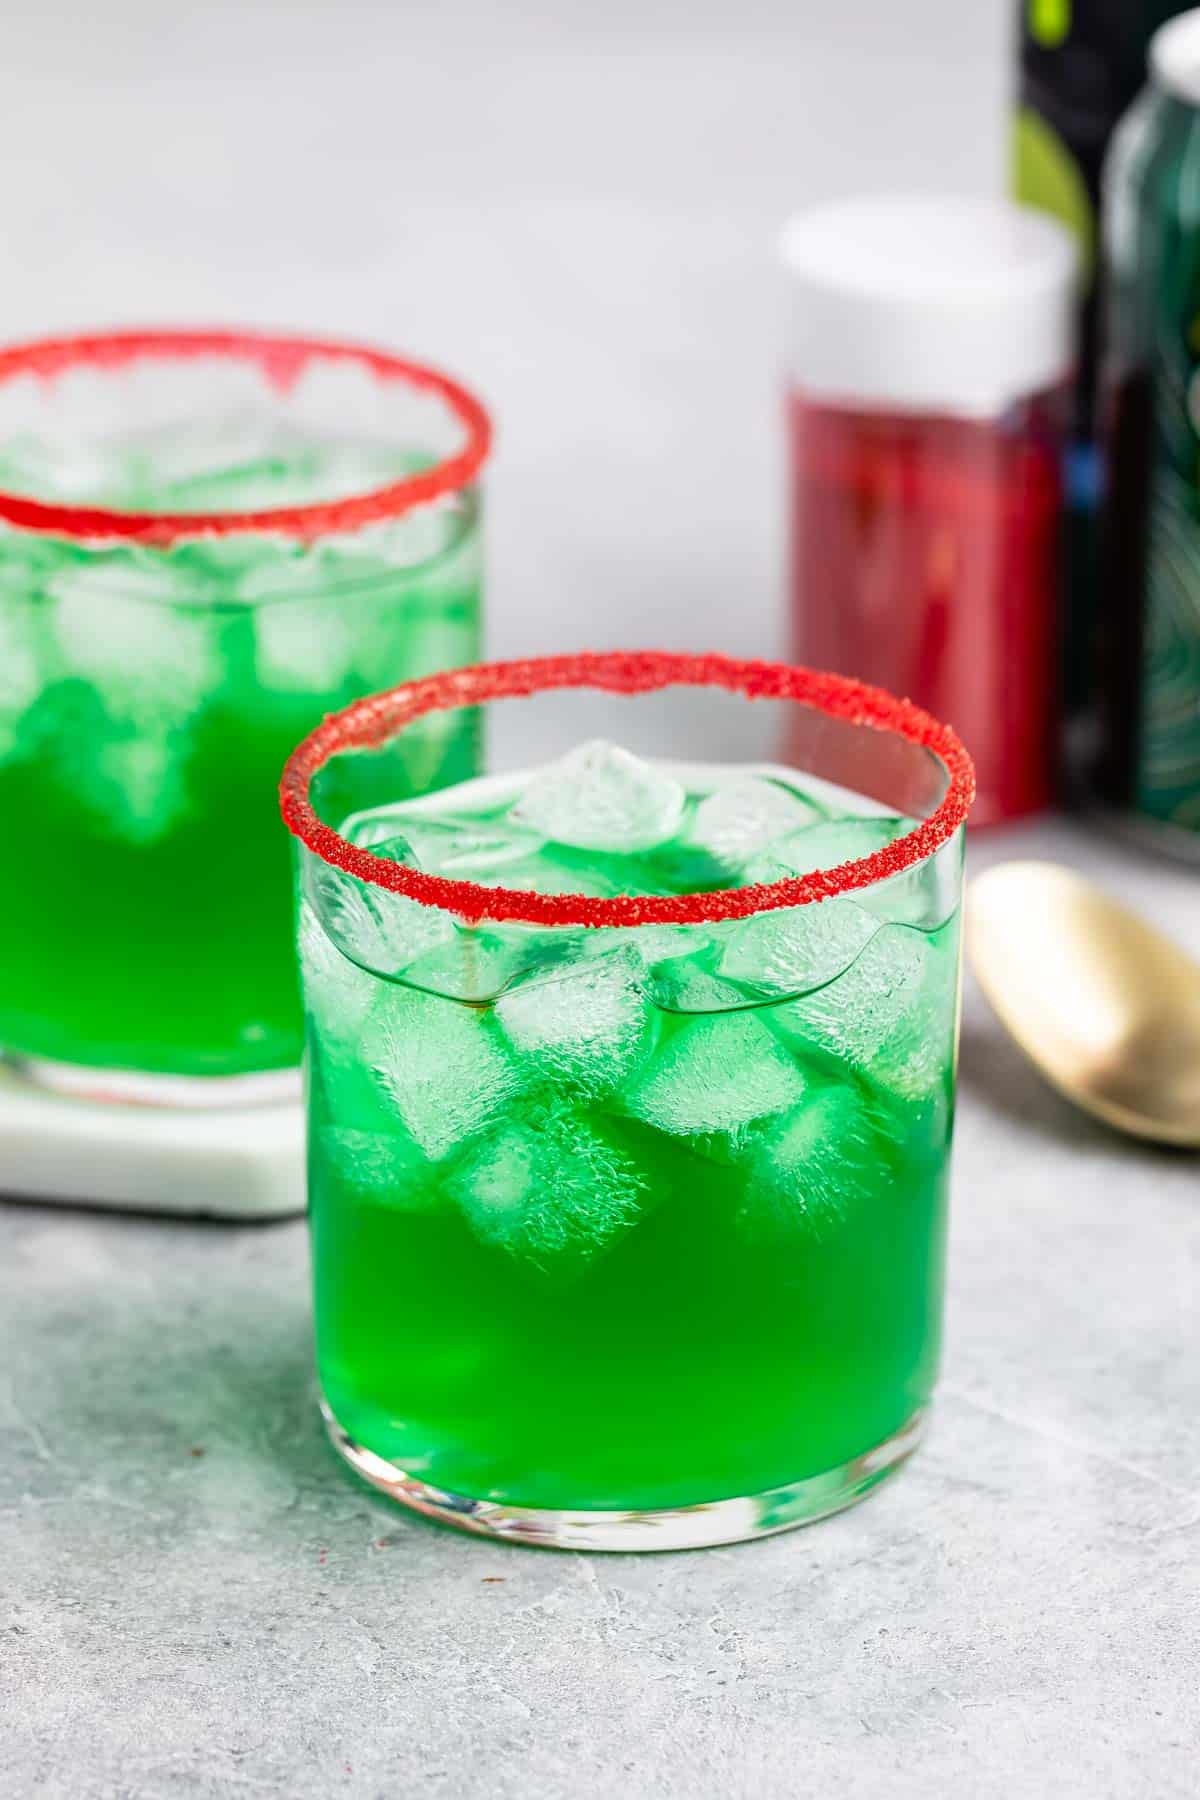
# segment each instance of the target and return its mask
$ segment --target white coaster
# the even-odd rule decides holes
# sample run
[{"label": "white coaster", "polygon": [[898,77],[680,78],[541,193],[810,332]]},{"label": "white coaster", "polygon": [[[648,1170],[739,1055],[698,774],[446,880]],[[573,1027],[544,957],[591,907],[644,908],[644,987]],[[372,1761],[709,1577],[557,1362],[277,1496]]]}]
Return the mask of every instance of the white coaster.
[{"label": "white coaster", "polygon": [[305,1210],[304,1120],[302,1103],[295,1099],[270,1105],[202,1109],[91,1102],[34,1088],[10,1072],[0,1070],[0,1191],[7,1197],[164,1213],[234,1219],[279,1217]]}]

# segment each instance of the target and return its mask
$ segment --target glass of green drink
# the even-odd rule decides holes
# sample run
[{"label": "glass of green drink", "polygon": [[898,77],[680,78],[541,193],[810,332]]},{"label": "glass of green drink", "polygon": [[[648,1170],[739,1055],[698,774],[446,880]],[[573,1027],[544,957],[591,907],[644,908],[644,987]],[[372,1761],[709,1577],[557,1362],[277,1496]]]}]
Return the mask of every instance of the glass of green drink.
[{"label": "glass of green drink", "polygon": [[[491,665],[406,684],[328,719],[288,760],[281,800],[299,848],[300,949],[307,1018],[310,1195],[319,1373],[330,1437],[359,1475],[416,1510],[475,1531],[546,1545],[619,1550],[726,1543],[833,1513],[868,1492],[916,1446],[938,1362],[957,1020],[962,829],[974,782],[955,735],[913,707],[860,684],[781,665],[662,654],[608,654]],[[721,742],[720,706],[768,703],[786,711],[791,768],[642,759],[601,740],[538,768],[473,780],[422,800],[371,803],[346,817],[341,763],[363,771],[425,720],[502,701],[565,700],[573,734],[595,704],[613,736],[672,747],[667,701],[702,699],[705,744]]]},{"label": "glass of green drink", "polygon": [[[290,854],[271,796],[286,751],[328,711],[399,676],[418,676],[479,654],[479,476],[490,434],[483,408],[452,380],[391,355],[342,344],[219,332],[163,332],[48,341],[0,351],[0,812],[28,852],[7,861],[0,895],[0,1054],[36,1081],[100,1097],[203,1104],[262,1099],[297,1087],[303,1033],[290,920]],[[476,771],[475,731],[468,715],[435,720],[375,766],[381,797],[418,793]]]}]

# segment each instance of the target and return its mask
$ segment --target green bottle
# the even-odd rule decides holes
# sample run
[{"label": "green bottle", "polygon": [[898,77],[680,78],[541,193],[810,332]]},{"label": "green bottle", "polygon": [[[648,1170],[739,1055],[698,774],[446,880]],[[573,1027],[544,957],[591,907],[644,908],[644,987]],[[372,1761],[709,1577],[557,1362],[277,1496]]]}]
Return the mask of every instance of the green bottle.
[{"label": "green bottle", "polygon": [[1100,407],[1108,474],[1102,537],[1097,786],[1103,801],[1167,848],[1200,858],[1200,216],[1195,197],[1200,188],[1200,9],[1156,33],[1150,51],[1151,81],[1115,136],[1104,178],[1104,222],[1108,249]]},{"label": "green bottle", "polygon": [[1022,0],[1020,11],[1020,75],[1011,146],[1011,185],[1016,199],[1057,216],[1077,237],[1086,274],[1081,313],[1081,355],[1075,408],[1076,434],[1082,440],[1091,439],[1097,348],[1097,283],[1100,190],[1103,164],[1114,129],[1145,83],[1147,46],[1157,27],[1187,9],[1173,0]]}]

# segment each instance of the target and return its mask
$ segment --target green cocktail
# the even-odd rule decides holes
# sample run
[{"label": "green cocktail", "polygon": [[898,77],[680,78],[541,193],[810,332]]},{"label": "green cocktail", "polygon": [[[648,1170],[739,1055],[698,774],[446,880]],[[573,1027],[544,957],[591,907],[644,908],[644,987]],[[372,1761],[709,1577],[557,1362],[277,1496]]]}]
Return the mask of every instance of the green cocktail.
[{"label": "green cocktail", "polygon": [[[875,733],[892,758],[870,798],[808,772],[646,763],[597,743],[533,774],[476,781],[426,800],[358,811],[335,837],[303,809],[303,781],[333,750],[385,741],[377,723],[354,709],[290,765],[284,811],[309,847],[301,852],[301,959],[309,1025],[310,1185],[319,1370],[332,1435],[359,1473],[421,1509],[473,1527],[537,1541],[617,1548],[718,1541],[796,1524],[856,1499],[913,1447],[937,1369],[956,1021],[961,820],[968,782],[898,735]],[[645,687],[697,678],[699,659],[648,659]],[[616,657],[568,664],[580,686],[629,679]],[[699,679],[743,685],[744,666],[707,659]],[[456,703],[497,692],[486,673],[445,692]],[[935,815],[922,844],[896,803]],[[832,712],[859,689],[834,682],[823,703]]]},{"label": "green cocktail", "polygon": [[[271,795],[288,748],[326,712],[380,686],[475,657],[479,638],[479,517],[473,478],[486,446],[486,420],[452,384],[378,354],[274,340],[179,334],[32,347],[0,355],[0,811],[25,853],[8,858],[0,888],[0,1049],[48,1079],[153,1098],[217,1097],[211,1080],[295,1068],[303,1045],[290,914],[290,858]],[[377,771],[384,792],[416,793],[470,776],[478,765],[472,723],[435,721]]]}]

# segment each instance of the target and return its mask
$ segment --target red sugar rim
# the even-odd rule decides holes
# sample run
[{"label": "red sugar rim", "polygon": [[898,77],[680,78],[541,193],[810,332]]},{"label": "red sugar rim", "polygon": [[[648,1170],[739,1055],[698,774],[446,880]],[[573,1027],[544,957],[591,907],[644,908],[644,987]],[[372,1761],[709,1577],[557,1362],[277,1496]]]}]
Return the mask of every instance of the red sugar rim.
[{"label": "red sugar rim", "polygon": [[73,537],[126,539],[159,546],[194,535],[223,535],[247,531],[279,531],[301,539],[354,530],[390,518],[469,484],[487,458],[492,432],[490,417],[480,402],[456,381],[434,369],[378,349],[350,343],[240,330],[173,330],[143,329],[37,341],[0,349],[0,383],[29,373],[48,383],[75,366],[117,370],[139,360],[181,360],[217,355],[258,365],[275,391],[286,394],[311,362],[356,362],[384,381],[396,381],[440,396],[467,433],[463,449],[425,470],[369,492],[324,503],[241,512],[151,513],[50,503],[25,495],[0,491],[0,519],[24,529]]},{"label": "red sugar rim", "polygon": [[[290,755],[280,783],[281,812],[288,829],[323,861],[363,881],[475,922],[485,919],[551,926],[620,927],[697,924],[812,903],[866,887],[923,862],[953,835],[965,818],[975,795],[973,762],[955,733],[909,702],[857,681],[796,666],[722,656],[643,652],[586,653],[481,665],[434,675],[361,700],[326,718]],[[380,857],[349,842],[317,817],[308,795],[313,777],[333,756],[349,750],[380,747],[412,721],[426,714],[555,689],[594,688],[625,695],[659,690],[673,685],[718,686],[752,699],[788,699],[852,723],[895,734],[939,757],[949,776],[947,791],[936,810],[917,828],[870,856],[833,868],[771,884],[680,896],[594,898],[571,894],[539,894],[435,876]]]}]

